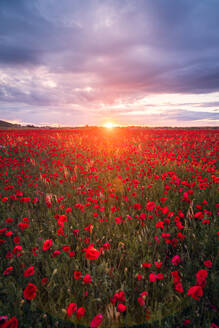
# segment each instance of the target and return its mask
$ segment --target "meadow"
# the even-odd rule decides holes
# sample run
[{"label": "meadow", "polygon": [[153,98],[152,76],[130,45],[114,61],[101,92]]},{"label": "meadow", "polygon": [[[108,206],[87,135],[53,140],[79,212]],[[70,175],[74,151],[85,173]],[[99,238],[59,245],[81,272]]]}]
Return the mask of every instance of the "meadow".
[{"label": "meadow", "polygon": [[1,258],[0,277],[0,327],[92,327],[190,327],[215,328],[219,326],[219,308],[218,304],[219,280],[217,268],[219,231],[217,221],[219,206],[217,153],[219,138],[219,131],[207,130],[153,130],[88,128],[79,130],[22,130],[0,131],[0,254]]}]

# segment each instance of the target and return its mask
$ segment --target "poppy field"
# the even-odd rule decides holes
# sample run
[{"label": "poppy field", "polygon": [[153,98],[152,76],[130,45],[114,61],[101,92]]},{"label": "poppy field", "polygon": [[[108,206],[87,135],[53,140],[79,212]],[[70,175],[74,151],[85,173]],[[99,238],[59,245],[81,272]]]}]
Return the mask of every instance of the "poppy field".
[{"label": "poppy field", "polygon": [[0,327],[97,327],[218,327],[219,308],[218,304],[219,280],[217,271],[219,230],[217,220],[219,211],[218,174],[218,163],[217,156],[219,137],[219,130],[152,130],[121,128],[107,129],[101,128],[70,130],[22,130],[0,131],[0,254],[1,258],[0,285]]}]

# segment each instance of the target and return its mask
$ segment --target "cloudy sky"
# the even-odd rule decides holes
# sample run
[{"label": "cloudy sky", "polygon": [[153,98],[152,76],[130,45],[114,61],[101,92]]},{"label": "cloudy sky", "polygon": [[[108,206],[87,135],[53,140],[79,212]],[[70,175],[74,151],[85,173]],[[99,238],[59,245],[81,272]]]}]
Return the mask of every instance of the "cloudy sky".
[{"label": "cloudy sky", "polygon": [[120,124],[142,124],[154,126],[214,126],[219,124],[219,0],[49,0],[0,0],[0,119],[15,122],[39,124],[80,125],[95,125],[110,121]]}]

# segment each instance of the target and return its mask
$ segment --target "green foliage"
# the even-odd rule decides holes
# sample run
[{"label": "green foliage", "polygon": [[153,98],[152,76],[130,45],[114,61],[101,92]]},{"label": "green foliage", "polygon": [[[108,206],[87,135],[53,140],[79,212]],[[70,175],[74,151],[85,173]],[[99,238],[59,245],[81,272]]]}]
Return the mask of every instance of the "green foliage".
[{"label": "green foliage", "polygon": [[[2,315],[15,316],[19,319],[19,327],[78,327],[82,325],[89,326],[92,318],[99,313],[103,314],[103,327],[184,327],[184,320],[189,320],[192,327],[209,327],[212,322],[217,323],[218,308],[217,297],[219,293],[217,239],[216,203],[218,190],[211,177],[216,171],[213,153],[206,156],[211,163],[205,166],[200,163],[205,151],[197,141],[194,135],[177,136],[182,146],[167,134],[127,136],[126,142],[121,136],[108,140],[102,136],[73,135],[62,132],[32,136],[28,133],[11,138],[1,135],[1,142],[7,146],[1,152],[2,167],[1,222],[0,228],[12,231],[13,235],[6,238],[3,232],[1,238],[6,240],[1,245],[0,306]],[[196,285],[196,272],[206,269],[208,273],[201,300],[195,300],[187,294],[190,287]],[[111,301],[112,296],[120,291],[124,291],[127,310],[119,314]],[[66,313],[67,305],[74,302],[86,309],[85,316],[79,321],[74,314],[69,319]],[[86,259],[84,250],[92,242],[97,250],[102,250],[98,259],[93,261]],[[28,283],[37,285],[37,296],[31,301],[25,299],[23,292]],[[175,290],[171,272],[178,270],[184,291],[180,293]],[[88,273],[92,279],[92,284],[84,284],[81,278],[77,280],[73,278],[76,271],[80,271],[83,277]],[[15,255],[13,236],[19,236],[22,249],[20,256]],[[58,234],[58,217],[66,214],[66,221],[63,226],[64,235]],[[138,299],[143,290],[148,292],[144,305],[140,306]],[[21,230],[18,225],[24,217],[29,219],[28,228]],[[149,280],[149,273],[163,273],[163,279]],[[42,251],[44,240],[52,240],[53,244],[49,250]],[[34,265],[35,274],[25,278],[24,271]],[[181,262],[176,266],[170,261],[176,255],[181,257]],[[215,139],[207,134],[206,138],[214,150]],[[67,245],[74,254],[71,258],[62,247]],[[181,215],[182,228],[177,227],[175,218]],[[10,275],[2,274],[8,266],[14,267]],[[188,201],[183,199],[183,194],[193,189]],[[152,210],[147,209],[147,202],[154,202],[156,207]],[[203,263],[209,259],[213,264],[212,268],[206,268]],[[199,210],[204,214],[202,219],[194,216]],[[198,185],[207,180],[208,186],[202,189]],[[157,227],[159,221],[164,222],[164,229]],[[151,268],[145,268],[142,263],[151,263]],[[158,269],[154,262],[162,262],[162,266]],[[41,280],[48,277],[48,283],[43,285]],[[54,251],[61,251],[57,257],[52,256]],[[110,249],[103,248],[105,243],[110,243]],[[168,233],[170,237],[162,237],[163,232]],[[14,222],[5,222],[7,218],[12,218]],[[178,237],[180,231],[186,239]],[[83,229],[93,224],[93,229]],[[7,253],[13,253],[12,259],[8,257]],[[22,196],[16,196],[16,192],[22,192]],[[22,197],[31,199],[21,202]],[[168,208],[167,213],[163,212],[164,206]],[[13,189],[3,188],[13,185]],[[9,197],[14,194],[17,200]],[[66,213],[68,207],[72,210]],[[82,208],[74,205],[81,204]],[[8,200],[2,201],[5,196]]]}]

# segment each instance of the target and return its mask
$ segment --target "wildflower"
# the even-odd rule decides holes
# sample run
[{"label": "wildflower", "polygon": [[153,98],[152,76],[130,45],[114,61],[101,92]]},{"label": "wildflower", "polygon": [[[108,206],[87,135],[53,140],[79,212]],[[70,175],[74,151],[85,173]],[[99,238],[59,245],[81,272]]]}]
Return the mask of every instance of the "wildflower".
[{"label": "wildflower", "polygon": [[142,275],[140,274],[137,275],[137,279],[139,282],[142,278]]},{"label": "wildflower", "polygon": [[117,311],[121,313],[126,311],[126,306],[123,304],[118,304],[117,309]]},{"label": "wildflower", "polygon": [[48,279],[49,278],[45,277],[41,279],[41,284],[42,286],[46,284],[47,284],[48,280]]},{"label": "wildflower", "polygon": [[137,298],[137,300],[140,306],[144,306],[145,304],[145,299],[144,301],[143,296],[142,298],[141,296]]},{"label": "wildflower", "polygon": [[156,280],[156,275],[154,273],[150,273],[149,276],[149,281],[151,282],[155,282]]},{"label": "wildflower", "polygon": [[85,313],[85,308],[81,307],[77,310],[77,314],[76,315],[79,321],[84,315]]},{"label": "wildflower", "polygon": [[187,319],[188,320],[184,320],[183,324],[186,325],[190,324],[191,321]]},{"label": "wildflower", "polygon": [[77,310],[77,306],[76,303],[72,303],[68,305],[67,310],[67,314],[69,317]]},{"label": "wildflower", "polygon": [[89,260],[94,260],[98,259],[99,255],[100,257],[100,252],[92,246],[90,244],[87,249],[85,251],[85,257]]},{"label": "wildflower", "polygon": [[149,263],[146,262],[141,265],[145,268],[150,268],[152,264],[150,263]]},{"label": "wildflower", "polygon": [[27,277],[31,276],[32,275],[35,273],[34,266],[29,267],[24,273],[24,276]]},{"label": "wildflower", "polygon": [[158,221],[156,224],[156,228],[160,228],[163,229],[164,227],[164,222],[162,221]]},{"label": "wildflower", "polygon": [[13,239],[13,240],[15,244],[19,244],[20,242],[20,237],[19,236],[15,236]]},{"label": "wildflower", "polygon": [[4,323],[2,327],[3,328],[18,328],[18,321],[16,317],[15,316],[13,317],[9,320],[5,322]]},{"label": "wildflower", "polygon": [[45,251],[48,250],[52,245],[53,244],[52,240],[46,240],[44,243],[42,248],[44,252]]},{"label": "wildflower", "polygon": [[177,265],[181,263],[181,259],[180,256],[177,255],[173,257],[171,263],[172,261],[172,264],[176,266]]},{"label": "wildflower", "polygon": [[51,256],[52,258],[56,257],[62,253],[58,250],[55,250],[52,254]]},{"label": "wildflower", "polygon": [[176,291],[180,293],[183,293],[184,289],[183,291],[183,287],[181,283],[182,282],[179,282],[174,285]]},{"label": "wildflower", "polygon": [[3,275],[9,275],[13,270],[13,266],[11,266],[6,269],[5,270],[3,273]]},{"label": "wildflower", "polygon": [[200,300],[200,297],[204,296],[203,295],[203,291],[202,287],[198,286],[193,286],[189,288],[187,295],[191,295],[195,300]]},{"label": "wildflower", "polygon": [[101,324],[103,319],[103,315],[101,314],[97,314],[92,320],[90,324],[90,328],[98,328]]},{"label": "wildflower", "polygon": [[92,279],[90,275],[88,274],[86,274],[83,279],[83,282],[86,284],[88,284],[92,282]]},{"label": "wildflower", "polygon": [[154,210],[155,206],[155,203],[150,201],[148,201],[146,205],[147,210],[150,211]]},{"label": "wildflower", "polygon": [[157,269],[161,268],[161,267],[163,263],[161,262],[154,261],[156,262],[154,263]]},{"label": "wildflower", "polygon": [[81,272],[75,271],[74,274],[74,279],[76,280],[80,279],[82,275]]},{"label": "wildflower", "polygon": [[31,300],[35,298],[36,297],[36,293],[37,289],[36,285],[32,284],[33,283],[28,283],[28,284],[24,290],[24,298],[28,299],[26,300]]},{"label": "wildflower", "polygon": [[206,260],[205,262],[204,260],[204,266],[208,268],[211,268],[212,266],[212,262],[210,260]]}]

